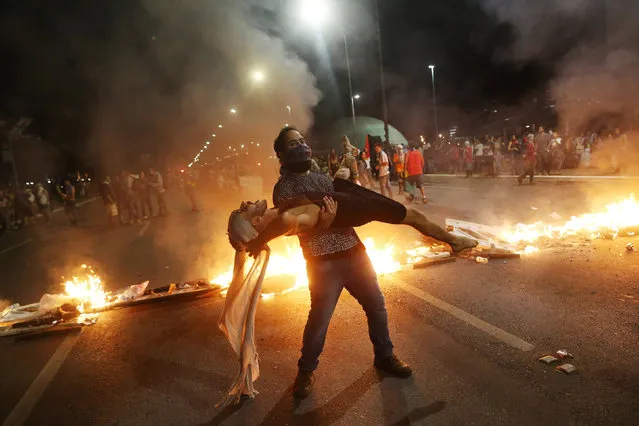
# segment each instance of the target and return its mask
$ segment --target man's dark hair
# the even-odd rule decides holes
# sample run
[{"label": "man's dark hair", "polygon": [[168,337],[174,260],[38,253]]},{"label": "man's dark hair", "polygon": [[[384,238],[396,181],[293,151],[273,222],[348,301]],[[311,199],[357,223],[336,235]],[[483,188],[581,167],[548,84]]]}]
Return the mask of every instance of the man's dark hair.
[{"label": "man's dark hair", "polygon": [[281,152],[285,151],[286,145],[286,134],[290,131],[300,131],[296,127],[288,126],[281,129],[277,137],[274,142],[274,150],[279,158]]}]

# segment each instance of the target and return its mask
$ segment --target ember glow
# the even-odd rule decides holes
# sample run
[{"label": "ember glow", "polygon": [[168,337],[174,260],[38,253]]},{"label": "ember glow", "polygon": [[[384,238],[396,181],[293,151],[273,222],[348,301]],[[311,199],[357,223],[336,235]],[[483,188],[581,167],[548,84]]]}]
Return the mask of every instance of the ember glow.
[{"label": "ember glow", "polygon": [[533,244],[541,238],[559,239],[571,236],[581,235],[594,239],[607,235],[615,239],[620,231],[625,228],[639,227],[639,203],[635,200],[634,193],[621,202],[607,204],[603,211],[595,213],[588,213],[578,216],[574,216],[565,223],[556,225],[546,224],[540,221],[532,224],[518,224],[513,228],[504,231],[501,237],[508,242],[514,244]]},{"label": "ember glow", "polygon": [[77,308],[81,312],[86,312],[90,309],[98,309],[107,306],[107,295],[105,291],[100,277],[96,275],[90,266],[82,264],[78,275],[73,277],[62,284],[65,289],[65,295],[78,302]]}]

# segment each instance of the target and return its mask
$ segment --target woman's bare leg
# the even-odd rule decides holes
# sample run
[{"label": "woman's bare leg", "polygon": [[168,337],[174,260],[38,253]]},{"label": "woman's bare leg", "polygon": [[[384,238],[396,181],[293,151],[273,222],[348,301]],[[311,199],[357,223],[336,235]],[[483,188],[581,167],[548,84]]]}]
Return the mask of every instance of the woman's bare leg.
[{"label": "woman's bare leg", "polygon": [[455,253],[459,252],[465,249],[477,246],[478,242],[469,238],[454,235],[446,231],[438,225],[429,221],[423,213],[414,208],[407,208],[407,214],[402,224],[410,226],[417,230],[424,235],[428,236],[443,242],[449,244]]}]

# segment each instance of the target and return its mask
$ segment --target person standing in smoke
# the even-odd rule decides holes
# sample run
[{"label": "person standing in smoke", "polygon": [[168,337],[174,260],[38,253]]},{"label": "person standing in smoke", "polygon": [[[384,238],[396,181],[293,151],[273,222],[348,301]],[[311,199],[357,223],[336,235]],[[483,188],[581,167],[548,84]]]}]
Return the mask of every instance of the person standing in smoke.
[{"label": "person standing in smoke", "polygon": [[114,191],[111,185],[111,179],[107,176],[101,183],[99,192],[103,202],[105,209],[105,213],[107,217],[109,228],[113,227],[113,220],[115,216],[118,216],[118,211],[116,202],[116,196]]},{"label": "person standing in smoke", "polygon": [[524,171],[518,178],[518,183],[522,184],[523,179],[527,176],[529,176],[529,183],[532,184],[534,179],[536,163],[536,150],[534,142],[530,139],[528,139],[524,148]]},{"label": "person standing in smoke", "polygon": [[159,216],[165,216],[167,212],[165,197],[165,189],[162,177],[160,173],[152,168],[149,168],[149,176],[148,180],[151,194],[155,197],[158,207],[159,212]]},{"label": "person standing in smoke", "polygon": [[49,224],[50,220],[50,198],[49,193],[42,183],[36,183],[36,197],[38,209],[45,219],[45,223]]},{"label": "person standing in smoke", "polygon": [[330,177],[334,177],[337,172],[339,169],[340,164],[339,159],[335,151],[335,149],[331,149],[328,159]]},{"label": "person standing in smoke", "polygon": [[197,180],[194,172],[190,170],[185,177],[185,185],[184,189],[191,203],[191,212],[197,213],[200,211],[198,206],[196,193],[197,187]]},{"label": "person standing in smoke", "polygon": [[356,148],[351,145],[349,140],[347,136],[343,136],[342,139],[344,150],[343,158],[337,173],[335,173],[334,178],[339,178],[343,179],[348,180],[354,183],[358,183],[359,173],[356,159],[354,155]]},{"label": "person standing in smoke", "polygon": [[540,174],[549,175],[550,173],[550,158],[549,151],[551,140],[550,134],[546,133],[541,125],[537,134],[534,139],[535,148],[536,152],[536,156],[538,160],[539,172]]},{"label": "person standing in smoke", "polygon": [[465,141],[465,145],[463,153],[463,158],[465,166],[466,174],[466,178],[472,177],[473,167],[473,148],[469,141]]},{"label": "person standing in smoke", "polygon": [[63,199],[64,205],[64,210],[66,215],[69,220],[71,227],[78,227],[78,222],[76,206],[76,190],[69,179],[65,179],[61,195]]},{"label": "person standing in smoke", "polygon": [[148,179],[143,171],[139,175],[138,193],[140,202],[141,215],[146,219],[153,216],[153,210],[151,202],[150,193],[149,183]]},{"label": "person standing in smoke", "polygon": [[[369,332],[375,355],[374,365],[378,369],[398,377],[406,378],[412,375],[411,368],[394,355],[392,342],[390,338],[384,297],[379,286],[375,271],[363,245],[353,228],[326,229],[335,218],[335,213],[328,214],[324,208],[320,215],[319,229],[309,234],[299,236],[301,246],[307,261],[307,268],[311,298],[311,308],[304,332],[302,354],[298,362],[298,373],[294,383],[294,396],[301,399],[309,396],[314,379],[313,373],[318,366],[318,360],[323,348],[330,320],[342,290],[346,288],[360,303],[367,315]],[[274,142],[274,149],[281,163],[281,176],[274,188],[273,195],[274,206],[279,207],[285,202],[308,191],[334,192],[333,182],[325,175],[310,172],[311,150],[301,133],[293,127],[284,127]]]}]

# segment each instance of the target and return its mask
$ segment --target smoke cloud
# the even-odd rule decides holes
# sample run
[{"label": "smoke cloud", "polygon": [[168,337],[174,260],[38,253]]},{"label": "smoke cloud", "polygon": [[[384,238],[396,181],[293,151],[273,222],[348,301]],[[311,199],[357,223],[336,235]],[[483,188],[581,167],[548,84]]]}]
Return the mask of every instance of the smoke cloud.
[{"label": "smoke cloud", "polygon": [[[250,140],[263,141],[268,147],[283,124],[294,124],[305,130],[312,124],[311,110],[321,98],[314,78],[304,61],[288,50],[281,39],[264,29],[277,29],[273,5],[255,0],[245,1],[230,0],[179,2],[167,0],[147,0],[133,21],[141,31],[146,31],[140,46],[120,43],[107,61],[107,72],[98,72],[96,81],[100,88],[100,99],[94,115],[93,141],[108,167],[123,163],[128,150],[136,154],[169,151],[173,154],[167,158],[167,165],[175,167],[188,163],[208,138],[212,141],[201,161],[210,161],[225,153],[229,145],[238,145]],[[253,78],[258,71],[263,77],[262,82]],[[237,108],[237,114],[229,114],[230,107]],[[125,39],[131,39],[128,28]],[[113,150],[114,142],[120,150]]]},{"label": "smoke cloud", "polygon": [[609,2],[602,0],[564,0],[560,1],[544,0],[535,2],[498,0],[483,0],[484,6],[515,27],[518,39],[510,55],[519,60],[537,59],[554,68],[554,77],[551,84],[551,90],[560,120],[561,128],[581,132],[587,130],[599,130],[606,126],[627,125],[636,118],[639,107],[639,85],[635,76],[639,71],[639,56],[638,51],[639,29],[636,25],[636,17],[639,12],[639,2],[628,0]]}]

